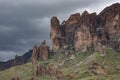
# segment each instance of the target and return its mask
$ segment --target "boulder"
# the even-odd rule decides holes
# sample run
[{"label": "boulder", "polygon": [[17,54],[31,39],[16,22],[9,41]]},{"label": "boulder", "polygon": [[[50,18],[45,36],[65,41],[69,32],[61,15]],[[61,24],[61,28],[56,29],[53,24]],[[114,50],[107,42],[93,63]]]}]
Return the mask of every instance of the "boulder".
[{"label": "boulder", "polygon": [[10,80],[20,80],[19,76],[16,76],[12,77],[12,79]]},{"label": "boulder", "polygon": [[93,63],[92,66],[91,64],[88,70],[88,71],[90,74],[99,75],[106,75],[107,74],[105,68],[101,65],[97,63]]},{"label": "boulder", "polygon": [[41,75],[47,75],[54,76],[58,78],[62,78],[63,76],[63,74],[55,68],[56,67],[50,66],[46,67],[43,65],[38,64],[37,67],[36,72],[35,70],[36,76]]}]

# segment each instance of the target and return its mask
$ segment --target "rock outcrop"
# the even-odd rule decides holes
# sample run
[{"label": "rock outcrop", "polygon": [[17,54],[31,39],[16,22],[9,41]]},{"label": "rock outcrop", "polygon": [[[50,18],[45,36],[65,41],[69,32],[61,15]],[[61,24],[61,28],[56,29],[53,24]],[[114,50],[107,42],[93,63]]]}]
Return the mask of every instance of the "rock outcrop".
[{"label": "rock outcrop", "polygon": [[15,76],[10,80],[20,80],[19,76]]},{"label": "rock outcrop", "polygon": [[13,64],[15,67],[18,63],[18,59],[17,61],[18,57],[16,54],[14,61],[14,64]]},{"label": "rock outcrop", "polygon": [[90,23],[91,25],[90,20],[90,15],[86,10],[82,15],[80,19],[80,24],[76,31],[75,32],[74,43],[74,47],[76,51],[81,50],[84,52],[87,51],[87,47],[91,46],[92,41],[92,37],[90,31]]},{"label": "rock outcrop", "polygon": [[48,59],[48,55],[49,49],[47,45],[46,46],[46,41],[44,40],[38,48],[36,45],[33,47],[32,57],[32,61],[33,59],[38,60],[38,59],[47,60]]},{"label": "rock outcrop", "polygon": [[38,47],[36,45],[33,47],[32,58],[33,58],[37,60],[39,57]]},{"label": "rock outcrop", "polygon": [[90,74],[99,75],[106,75],[107,74],[105,68],[101,65],[97,63],[93,63],[89,68],[88,71]]},{"label": "rock outcrop", "polygon": [[39,48],[39,53],[40,53],[39,57],[44,60],[47,60],[48,59],[48,55],[49,49],[47,45],[46,46],[46,41],[44,40],[41,44]]},{"label": "rock outcrop", "polygon": [[[54,51],[64,47],[66,45],[70,47],[70,46],[74,46],[74,50],[76,51],[80,51],[85,52],[89,50],[87,49],[91,47],[95,49],[94,50],[98,50],[98,48],[96,49],[96,46],[99,47],[100,50],[98,51],[101,53],[105,53],[102,51],[104,51],[102,46],[106,46],[106,45],[118,51],[120,51],[120,4],[118,3],[116,3],[106,8],[101,12],[97,15],[96,13],[89,13],[86,11],[85,11],[80,15],[79,13],[73,14],[68,19],[67,21],[64,21],[60,24],[59,20],[55,17],[52,17],[51,22],[51,31],[50,35],[51,43],[51,49],[54,50]],[[98,37],[97,41],[95,41],[95,39],[96,35]],[[96,42],[100,42],[98,43]]]},{"label": "rock outcrop", "polygon": [[75,13],[77,14],[72,14],[68,20],[67,20],[63,26],[64,27],[65,35],[65,42],[69,45],[73,45],[74,39],[74,34],[76,30],[79,25],[80,15],[79,13]]},{"label": "rock outcrop", "polygon": [[[60,45],[59,46],[59,47],[55,49],[59,49],[59,48],[64,46],[65,45],[71,46],[74,46],[74,49],[77,51],[81,50],[83,51],[87,51],[87,47],[91,46],[92,42],[92,33],[96,31],[95,30],[97,25],[97,20],[96,13],[89,14],[86,10],[82,15],[81,17],[79,13],[73,14],[72,14],[68,20],[63,22],[61,25],[59,23],[59,28],[57,28],[56,32],[61,32],[55,36],[59,35],[58,37],[63,37],[61,38],[63,39],[59,38],[59,41],[58,42],[52,41],[50,42],[52,42],[51,46],[53,50],[56,50],[52,47],[53,45],[53,43],[64,44],[64,45]],[[51,30],[51,34],[52,33],[55,35],[54,32],[56,31]],[[58,27],[58,23],[57,25],[53,25],[57,27]],[[65,43],[61,43],[61,41],[63,42]],[[57,20],[56,22],[58,22]]]},{"label": "rock outcrop", "polygon": [[54,76],[58,78],[62,78],[63,76],[63,74],[58,70],[52,66],[45,67],[45,66],[38,64],[37,66],[36,73],[35,71],[36,76],[40,75],[44,75],[42,74],[47,75]]},{"label": "rock outcrop", "polygon": [[58,21],[57,17],[52,17],[51,22],[51,30],[50,34],[51,44],[52,49],[56,50],[60,48],[61,42],[60,37],[61,39],[61,33],[59,19]]}]

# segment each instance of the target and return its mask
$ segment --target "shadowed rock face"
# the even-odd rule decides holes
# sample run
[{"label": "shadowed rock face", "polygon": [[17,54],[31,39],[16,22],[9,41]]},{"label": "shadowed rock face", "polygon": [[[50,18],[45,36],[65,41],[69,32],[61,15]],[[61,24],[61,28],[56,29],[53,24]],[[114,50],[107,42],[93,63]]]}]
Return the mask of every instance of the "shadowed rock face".
[{"label": "shadowed rock face", "polygon": [[[63,21],[61,25],[56,17],[53,17],[51,20],[51,46],[52,50],[57,50],[64,46],[64,45],[68,45],[68,46],[72,45],[76,51],[83,51],[83,52],[87,51],[87,48],[92,46],[93,48],[97,47],[94,45],[94,40],[95,36],[97,36],[100,42],[95,44],[100,47],[100,46],[107,45],[108,45],[114,49],[118,50],[119,52],[120,48],[120,15],[120,4],[118,3],[116,3],[104,9],[101,13],[97,15],[96,13],[92,13],[90,14],[86,11],[83,12],[81,16],[80,15],[79,13],[73,14],[70,17],[67,21]],[[102,47],[101,48],[102,50]]]},{"label": "shadowed rock face", "polygon": [[110,38],[114,35],[111,34],[114,34],[116,31],[117,28],[119,31],[119,21],[120,9],[120,5],[118,4],[113,4],[113,5],[104,9],[99,15],[101,19],[103,22],[103,26],[106,32],[107,31],[109,35],[109,39]]},{"label": "shadowed rock face", "polygon": [[110,39],[107,39],[107,41],[111,47],[119,51],[120,51],[120,44],[119,46],[120,40],[120,4],[119,3],[115,3],[117,4],[114,4],[104,9],[99,15],[103,23],[102,22],[104,30],[107,34],[106,36]]},{"label": "shadowed rock face", "polygon": [[74,14],[72,14],[68,20],[66,22],[64,26],[65,30],[65,40],[68,45],[71,45],[69,44],[73,45],[74,40],[73,37],[74,39],[74,34],[76,30],[79,25],[80,18],[80,14],[78,13]]}]

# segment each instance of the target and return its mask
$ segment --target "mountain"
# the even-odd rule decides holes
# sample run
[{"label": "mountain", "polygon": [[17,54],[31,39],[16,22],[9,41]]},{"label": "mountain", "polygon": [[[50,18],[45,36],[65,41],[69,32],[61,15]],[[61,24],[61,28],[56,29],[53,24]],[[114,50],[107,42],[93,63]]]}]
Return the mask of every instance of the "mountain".
[{"label": "mountain", "polygon": [[[31,50],[27,52],[22,56],[18,56],[16,60],[16,65],[21,65],[26,63],[29,62],[32,54],[32,50]],[[7,69],[11,67],[15,66],[14,63],[14,59],[10,59],[12,60],[9,60],[5,62],[0,62],[0,71],[3,70]]]},{"label": "mountain", "polygon": [[88,51],[88,48],[94,48],[99,46],[99,43],[103,45],[108,46],[118,51],[120,51],[120,4],[118,3],[116,3],[106,8],[97,15],[94,11],[94,13],[89,13],[86,11],[85,11],[80,15],[79,13],[73,14],[71,15],[67,21],[63,21],[61,25],[57,17],[55,17],[55,16],[51,18],[51,33],[50,31],[51,47],[53,51],[54,49],[54,51],[64,47],[64,46],[68,46],[68,47],[72,46],[75,50],[76,51]]},{"label": "mountain", "polygon": [[[63,21],[60,25],[60,22],[56,16],[53,16],[51,19],[50,41],[51,45],[50,48],[46,45],[46,41],[41,42],[41,43],[40,47],[35,45],[31,51],[21,57],[20,57],[16,55],[14,60],[8,62],[12,62],[9,64],[13,64],[15,66],[0,72],[0,77],[4,80],[11,80],[9,79],[16,80],[119,80],[120,72],[120,20],[120,3],[116,3],[109,6],[102,10],[99,14],[96,14],[96,12],[92,13],[89,13],[89,12],[85,10],[82,14],[78,13],[73,14],[67,19],[69,20]],[[20,65],[18,65],[23,63],[27,63],[26,64]],[[31,62],[27,62],[31,59]],[[5,63],[0,63],[3,64]]]}]

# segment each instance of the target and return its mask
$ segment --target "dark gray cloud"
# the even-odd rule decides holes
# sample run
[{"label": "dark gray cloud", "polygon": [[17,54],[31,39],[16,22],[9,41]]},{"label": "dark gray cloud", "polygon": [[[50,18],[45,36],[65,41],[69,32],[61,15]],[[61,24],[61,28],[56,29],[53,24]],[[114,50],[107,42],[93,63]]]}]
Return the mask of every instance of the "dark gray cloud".
[{"label": "dark gray cloud", "polygon": [[48,44],[49,44],[49,40],[50,24],[50,18],[53,16],[59,16],[57,17],[61,20],[66,19],[70,16],[69,15],[74,13],[77,12],[81,13],[82,12],[86,9],[90,12],[96,11],[99,12],[107,5],[109,5],[115,2],[120,2],[119,0],[110,1],[106,0],[102,1],[103,0],[86,0],[88,1],[82,0],[0,0],[0,60],[7,60],[14,57],[15,54],[21,55],[25,53],[27,51],[32,48],[33,45],[39,45],[42,40],[46,39]]}]

